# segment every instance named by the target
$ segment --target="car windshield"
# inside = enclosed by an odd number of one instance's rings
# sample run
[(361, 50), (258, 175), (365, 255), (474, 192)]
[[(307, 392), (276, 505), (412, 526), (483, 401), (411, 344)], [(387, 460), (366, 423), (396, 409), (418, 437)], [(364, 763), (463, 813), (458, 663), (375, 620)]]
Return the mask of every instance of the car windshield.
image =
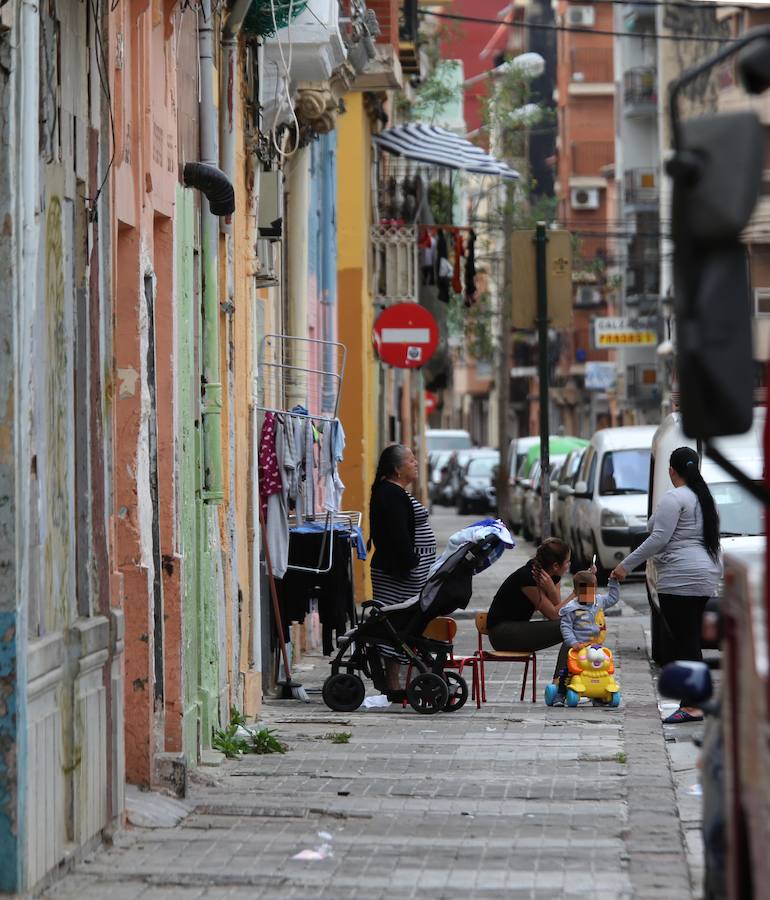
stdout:
[(473, 459), (469, 462), (467, 469), (467, 476), (479, 478), (488, 477), (492, 476), (499, 460), (495, 457), (481, 457), (483, 458)]
[(648, 489), (650, 461), (650, 449), (613, 450), (606, 453), (603, 458), (599, 483), (599, 494), (604, 495), (631, 494), (646, 494)]
[(762, 504), (737, 483), (733, 482), (709, 484), (718, 510), (720, 522), (720, 534), (725, 537), (750, 535), (757, 536), (765, 534), (763, 509)]
[(459, 434), (427, 434), (426, 439), (429, 452), (440, 450), (452, 450), (469, 448), (473, 445), (470, 436)]

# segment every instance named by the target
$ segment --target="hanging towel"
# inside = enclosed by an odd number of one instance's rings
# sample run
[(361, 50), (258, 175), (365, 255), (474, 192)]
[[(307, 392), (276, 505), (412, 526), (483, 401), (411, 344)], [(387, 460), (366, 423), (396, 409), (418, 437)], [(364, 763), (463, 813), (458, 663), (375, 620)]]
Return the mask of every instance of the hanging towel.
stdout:
[(471, 231), (468, 241), (466, 262), (465, 267), (465, 296), (464, 305), (468, 307), (472, 306), (476, 301), (477, 297), (475, 255), (475, 248), (476, 236), (474, 231)]
[[(266, 535), (272, 564), (274, 577), (278, 579), (282, 579), (288, 567), (289, 541), (288, 512), (288, 484), (286, 478), (283, 478), (282, 488), (279, 492), (271, 493), (267, 500)], [(285, 443), (286, 431), (282, 417), (276, 415), (275, 442), (275, 450), (280, 469), (286, 452)]]
[(338, 464), (342, 461), (345, 442), (345, 434), (341, 423), (337, 418), (332, 421), (326, 423), (322, 439), (319, 472), (322, 480), (324, 499), (324, 508), (330, 512), (339, 512), (341, 508), (342, 495), (345, 487), (340, 478), (338, 471)]
[(441, 302), (449, 303), (450, 297), (450, 283), (452, 275), (452, 268), (448, 258), (448, 250), (446, 238), (442, 230), (438, 232), (436, 251), (438, 298)]
[(452, 288), (455, 294), (460, 294), (463, 290), (463, 285), (461, 275), (461, 261), (464, 251), (463, 240), (461, 235), (458, 231), (455, 236), (454, 245), (454, 260), (453, 267)]

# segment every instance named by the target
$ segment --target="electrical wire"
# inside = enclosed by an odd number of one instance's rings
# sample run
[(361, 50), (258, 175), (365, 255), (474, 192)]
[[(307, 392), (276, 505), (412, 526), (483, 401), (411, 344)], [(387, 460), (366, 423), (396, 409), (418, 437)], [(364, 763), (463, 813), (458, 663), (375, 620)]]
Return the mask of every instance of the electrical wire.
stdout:
[(101, 88), (104, 94), (108, 107), (110, 123), (112, 144), (110, 160), (101, 183), (94, 197), (90, 200), (92, 217), (96, 214), (96, 206), (106, 184), (115, 161), (116, 152), (115, 122), (108, 76), (108, 65), (101, 34), (98, 6), (99, 0), (88, 0), (88, 7), (93, 18), (96, 43), (94, 55)]
[[(300, 141), (300, 128), (291, 95), (291, 67), (293, 55), (293, 46), (291, 34), (291, 25), (294, 0), (289, 0), (287, 28), (288, 62), (284, 54), (282, 44), (277, 35), (278, 31), (275, 4), (275, 0), (270, 0), (271, 15), (278, 46), (279, 54), (284, 70), (286, 97), (295, 128), (295, 137), (294, 146), (290, 152), (284, 150), (277, 141), (277, 133), (278, 121), (284, 106), (283, 96), (278, 104), (270, 134), (272, 143), (279, 157), (285, 160), (294, 156), (299, 149)], [(276, 100), (278, 91), (278, 84), (276, 90)]]
[(432, 10), (417, 8), (418, 15), (431, 17), (444, 20), (465, 22), (469, 24), (485, 24), (499, 26), (556, 32), (577, 33), (584, 35), (598, 35), (628, 38), (653, 38), (678, 42), (694, 42), (714, 44), (721, 43), (736, 43), (737, 38), (724, 38), (716, 36), (690, 35), (675, 33), (633, 32), (627, 32), (604, 29), (588, 29), (557, 24), (526, 22), (500, 22), (499, 20), (455, 14), (436, 12)]
[[(662, 7), (679, 8), (691, 11), (698, 11), (702, 9), (735, 9), (741, 11), (761, 11), (765, 9), (770, 9), (770, 4), (764, 4), (732, 3), (727, 0), (698, 0), (698, 2), (687, 2), (687, 0), (633, 0), (633, 5), (643, 7)], [(631, 5), (632, 0), (591, 0), (592, 4), (600, 4), (624, 6)]]

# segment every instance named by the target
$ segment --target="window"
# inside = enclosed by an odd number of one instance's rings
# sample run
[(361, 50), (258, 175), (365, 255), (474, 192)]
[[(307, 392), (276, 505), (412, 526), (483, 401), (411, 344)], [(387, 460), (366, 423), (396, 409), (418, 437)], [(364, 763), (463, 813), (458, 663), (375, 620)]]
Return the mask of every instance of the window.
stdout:
[(599, 482), (599, 494), (604, 495), (633, 494), (646, 494), (648, 489), (650, 458), (650, 452), (646, 448), (637, 450), (622, 450), (606, 452), (602, 461), (601, 472)]
[(760, 502), (734, 481), (709, 485), (716, 504), (720, 520), (720, 534), (725, 537), (749, 535), (757, 536), (765, 534), (763, 508)]

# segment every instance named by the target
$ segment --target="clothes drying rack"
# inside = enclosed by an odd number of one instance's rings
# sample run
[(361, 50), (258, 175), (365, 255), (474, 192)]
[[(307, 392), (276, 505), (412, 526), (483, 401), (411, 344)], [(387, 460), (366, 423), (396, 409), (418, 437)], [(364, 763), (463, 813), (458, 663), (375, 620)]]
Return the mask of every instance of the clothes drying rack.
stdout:
[[(331, 538), (338, 526), (341, 533), (347, 531), (351, 539), (356, 528), (361, 529), (362, 515), (361, 511), (341, 511), (337, 513), (327, 512), (322, 515), (303, 515), (303, 523), (297, 522), (297, 517), (293, 514), (289, 516), (289, 527), (290, 533), (306, 523), (318, 524), (322, 521), (324, 526), (322, 545), (320, 550), (318, 567), (310, 567), (288, 564), (289, 570), (318, 574), (327, 574), (332, 570), (334, 561), (334, 542)], [(321, 567), (322, 558), (328, 546), (328, 557), (325, 566)]]
[[(269, 332), (262, 338), (258, 360), (257, 407), (259, 411), (310, 419), (314, 422), (328, 424), (337, 419), (346, 359), (346, 347), (342, 343)], [(326, 574), (332, 570), (334, 549), (333, 532), (337, 526), (346, 526), (352, 538), (355, 528), (361, 527), (362, 513), (355, 511), (342, 511), (334, 513), (328, 511), (314, 515), (302, 515), (302, 522), (323, 524), (324, 535), (317, 568), (289, 564), (288, 569), (307, 573)], [(293, 514), (289, 516), (289, 531), (303, 524)], [(326, 563), (322, 565), (327, 547), (329, 552)]]

